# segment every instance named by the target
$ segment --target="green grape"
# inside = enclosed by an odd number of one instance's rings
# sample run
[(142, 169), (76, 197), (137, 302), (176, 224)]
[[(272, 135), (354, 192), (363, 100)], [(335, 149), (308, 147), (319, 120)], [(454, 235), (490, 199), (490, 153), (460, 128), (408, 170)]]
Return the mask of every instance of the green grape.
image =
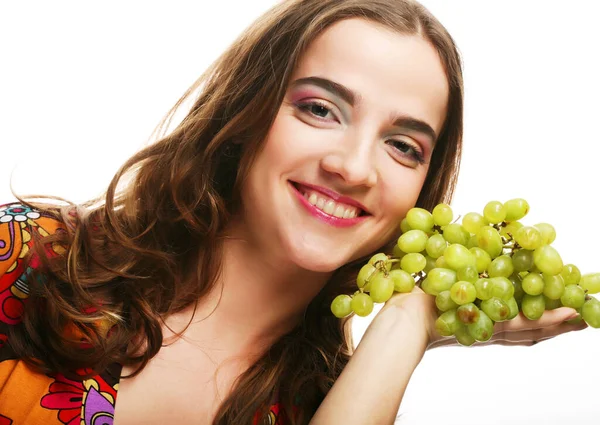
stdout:
[(477, 236), (476, 234), (472, 234), (470, 237), (468, 242), (466, 246), (469, 249), (476, 247), (478, 247), (478, 243)]
[(518, 272), (527, 271), (531, 269), (534, 264), (533, 251), (525, 249), (520, 249), (513, 253), (512, 260), (514, 268), (514, 271)]
[(411, 230), (412, 230), (408, 223), (407, 219), (406, 218), (402, 219), (402, 220), (400, 224), (400, 229), (402, 233), (405, 233)]
[(450, 267), (445, 260), (444, 256), (441, 256), (436, 259), (436, 267), (441, 268), (450, 268)]
[(508, 278), (504, 277), (494, 277), (490, 278), (491, 290), (492, 296), (507, 300), (514, 296), (515, 289), (513, 284)]
[(387, 277), (382, 272), (374, 277), (371, 281), (371, 286), (369, 292), (373, 302), (379, 303), (383, 303), (389, 300), (393, 294), (394, 290), (394, 282), (388, 273)]
[(376, 267), (377, 267), (377, 263), (381, 261), (382, 263), (378, 263), (380, 264), (384, 264), (387, 271), (391, 270), (392, 264), (389, 260), (389, 256), (384, 253), (378, 253), (371, 257), (368, 263)]
[(475, 212), (469, 212), (463, 217), (462, 222), (463, 227), (470, 233), (476, 234), (481, 227), (488, 224), (488, 223), (483, 216)]
[(581, 310), (581, 315), (584, 321), (590, 326), (594, 328), (600, 328), (600, 301), (597, 299), (592, 297), (585, 302)]
[(513, 237), (516, 233), (523, 225), (521, 222), (517, 221), (513, 221), (502, 227), (500, 231), (501, 236), (508, 237)]
[(427, 278), (429, 280), (432, 290), (438, 293), (445, 291), (450, 289), (455, 282), (457, 282), (457, 277), (456, 272), (450, 269), (442, 268), (434, 268), (428, 273)]
[(458, 308), (458, 304), (457, 304), (452, 300), (449, 289), (444, 291), (439, 292), (435, 300), (437, 308), (442, 312)]
[(428, 273), (434, 268), (436, 268), (436, 259), (434, 259), (428, 255), (424, 255), (424, 256), (426, 260), (426, 265), (424, 269), (422, 270), (426, 273)]
[(473, 247), (468, 250), (475, 256), (476, 262), (476, 268), (479, 274), (485, 272), (491, 263), (492, 260), (490, 256), (486, 251), (481, 248), (477, 247)]
[(510, 222), (514, 222), (523, 218), (529, 211), (529, 205), (527, 201), (521, 198), (515, 198), (517, 199), (512, 199), (504, 203), (504, 206), (506, 210), (506, 214), (505, 221)]
[(502, 203), (497, 201), (488, 202), (484, 208), (483, 215), (486, 220), (490, 223), (495, 224), (500, 223), (505, 220), (506, 214), (506, 209)]
[(377, 272), (377, 270), (373, 265), (369, 264), (364, 264), (361, 268), (357, 276), (357, 284), (358, 288), (364, 288), (367, 284), (373, 274)]
[(356, 293), (352, 298), (351, 305), (352, 309), (358, 316), (365, 317), (369, 315), (372, 312), (374, 304), (372, 299), (369, 294), (365, 293)]
[(446, 248), (448, 244), (444, 238), (441, 234), (432, 235), (427, 241), (425, 248), (429, 256), (436, 259), (443, 255)]
[(520, 305), (520, 303), (525, 293), (522, 288), (522, 280), (520, 276), (516, 274), (512, 274), (509, 278), (513, 286), (514, 291), (514, 295), (513, 296)]
[(472, 283), (465, 281), (459, 281), (454, 283), (450, 289), (451, 297), (453, 301), (459, 305), (461, 305), (474, 302), (476, 298), (476, 291), (475, 287)]
[(352, 311), (351, 303), (352, 297), (346, 294), (342, 294), (337, 296), (332, 302), (330, 307), (333, 314), (338, 318), (342, 318), (348, 316)]
[(421, 290), (430, 295), (437, 296), (438, 292), (434, 290), (431, 286), (429, 278), (425, 278), (425, 279), (421, 281), (419, 287), (420, 285)]
[(459, 320), (464, 324), (471, 324), (477, 322), (479, 318), (480, 312), (479, 308), (473, 303), (468, 303), (462, 305), (457, 308), (456, 313)]
[(480, 306), (481, 310), (485, 312), (493, 321), (498, 322), (507, 320), (510, 313), (510, 309), (507, 303), (503, 300), (497, 297), (493, 297), (488, 300), (482, 301)]
[(521, 309), (524, 315), (530, 320), (536, 320), (540, 318), (543, 314), (545, 310), (545, 300), (543, 295), (535, 295), (524, 294), (521, 304)]
[(551, 276), (543, 274), (543, 278), (544, 282), (544, 287), (543, 292), (546, 297), (553, 300), (559, 300), (564, 293), (565, 287), (564, 278), (560, 275)]
[(400, 236), (397, 242), (398, 247), (404, 252), (409, 253), (419, 253), (424, 250), (427, 242), (428, 236), (423, 230), (410, 230)]
[(582, 307), (585, 301), (585, 292), (580, 285), (566, 285), (565, 290), (563, 294), (560, 299), (563, 306), (578, 309)]
[(493, 297), (492, 290), (492, 284), (489, 278), (481, 278), (476, 281), (474, 285), (476, 289), (476, 297), (481, 300), (487, 300)]
[(475, 283), (479, 278), (479, 274), (476, 267), (472, 265), (468, 265), (468, 266), (462, 268), (458, 270), (456, 275), (458, 280), (469, 281), (467, 282)]
[[(534, 265), (529, 271), (530, 272), (535, 273), (539, 273), (539, 274), (543, 273), (535, 264)], [(523, 276), (527, 274), (525, 272), (525, 274)]]
[(530, 226), (524, 226), (519, 228), (513, 236), (514, 240), (522, 247), (526, 249), (533, 250), (539, 248), (542, 244), (542, 239), (540, 231), (534, 227)]
[(450, 336), (454, 335), (455, 331), (459, 327), (460, 323), (456, 315), (456, 310), (450, 310), (443, 313), (436, 319), (435, 326), (436, 331), (442, 336)]
[(462, 245), (458, 244), (453, 244), (447, 247), (443, 257), (451, 269), (457, 270), (465, 267), (469, 265), (475, 265), (476, 263), (475, 257), (467, 248)]
[(505, 301), (509, 308), (509, 314), (506, 320), (511, 320), (515, 318), (519, 313), (519, 307), (517, 302), (515, 298), (511, 297), (509, 300)]
[(397, 270), (393, 270), (388, 273), (393, 282), (394, 286), (393, 285), (394, 291), (401, 293), (408, 293), (412, 291), (415, 285), (415, 281), (412, 275), (403, 270), (399, 269)]
[(522, 283), (522, 287), (523, 291), (527, 294), (536, 296), (542, 294), (544, 290), (544, 280), (540, 274), (532, 272), (528, 274), (523, 278)]
[(545, 306), (545, 310), (551, 310), (562, 307), (562, 303), (561, 303), (560, 299), (551, 299), (544, 295)]
[(470, 237), (470, 233), (461, 225), (457, 223), (451, 223), (443, 228), (443, 236), (446, 241), (451, 244), (458, 244), (466, 246), (468, 242)]
[(581, 279), (581, 273), (578, 267), (572, 264), (566, 264), (561, 271), (562, 276), (566, 285), (575, 284), (579, 284)]
[(497, 230), (490, 226), (482, 226), (477, 234), (479, 247), (486, 251), (493, 259), (498, 256), (502, 253), (503, 245), (501, 238)]
[(422, 254), (418, 253), (409, 253), (402, 258), (400, 263), (402, 269), (409, 273), (417, 273), (423, 270), (427, 264), (427, 260)]
[(600, 273), (591, 273), (582, 275), (580, 285), (587, 293), (592, 294), (596, 294), (600, 292)]
[(469, 346), (473, 345), (476, 341), (470, 334), (466, 325), (462, 325), (457, 328), (455, 332), (455, 337), (458, 343), (464, 346)]
[(415, 207), (409, 210), (406, 216), (407, 222), (411, 229), (417, 229), (421, 230), (425, 232), (430, 232), (434, 226), (434, 222), (432, 214), (428, 211), (424, 209)]
[(556, 233), (555, 229), (551, 224), (545, 223), (539, 223), (534, 226), (540, 231), (542, 241), (541, 244), (544, 245), (548, 245), (552, 243), (556, 238)]
[(557, 250), (551, 246), (548, 245), (544, 245), (534, 251), (534, 263), (537, 268), (544, 273), (550, 275), (557, 275), (562, 271), (563, 267), (563, 262)]
[(477, 341), (484, 342), (488, 340), (493, 336), (494, 326), (493, 322), (485, 312), (480, 311), (479, 319), (474, 323), (467, 326), (470, 335)]
[(512, 274), (514, 270), (512, 258), (507, 255), (502, 255), (495, 258), (491, 263), (488, 269), (488, 275), (491, 277), (508, 277)]
[[(395, 259), (401, 259), (405, 254), (406, 256), (406, 252), (402, 251), (398, 245), (397, 243), (393, 246), (392, 255)], [(393, 264), (392, 267), (394, 266)]]
[(445, 226), (451, 223), (453, 219), (453, 212), (450, 206), (442, 203), (437, 205), (433, 208), (432, 214), (435, 225), (440, 226)]

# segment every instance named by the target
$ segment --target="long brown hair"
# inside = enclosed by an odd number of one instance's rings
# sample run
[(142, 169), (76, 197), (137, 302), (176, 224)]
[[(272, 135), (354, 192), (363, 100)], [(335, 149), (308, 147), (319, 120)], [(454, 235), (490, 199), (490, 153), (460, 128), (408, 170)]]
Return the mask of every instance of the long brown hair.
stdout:
[[(185, 93), (156, 130), (165, 133), (175, 114), (188, 100), (197, 97), (187, 115), (174, 129), (130, 158), (117, 172), (104, 195), (79, 206), (76, 220), (67, 213), (69, 208), (29, 202), (33, 206), (66, 222), (66, 231), (38, 240), (34, 253), (43, 264), (41, 279), (31, 279), (30, 297), (23, 312), (23, 322), (9, 339), (15, 351), (39, 370), (72, 376), (73, 369), (91, 367), (90, 375), (102, 371), (113, 362), (131, 366), (142, 362), (137, 374), (159, 350), (163, 341), (161, 329), (162, 319), (197, 302), (213, 287), (221, 268), (222, 232), (240, 206), (240, 187), (264, 141), (284, 97), (290, 76), (304, 50), (318, 34), (337, 21), (358, 17), (387, 26), (401, 34), (422, 36), (435, 47), (446, 70), (449, 86), (448, 110), (417, 205), (426, 208), (451, 200), (458, 172), (462, 137), (463, 85), (460, 58), (452, 39), (443, 26), (421, 5), (409, 0), (284, 0), (254, 22)], [(331, 300), (338, 294), (355, 292), (354, 278), (364, 258), (341, 267), (307, 308), (303, 322), (271, 346), (263, 356), (240, 376), (215, 417), (214, 424), (251, 423), (256, 411), (263, 411), (277, 396), (290, 423), (306, 424), (350, 358), (353, 348), (349, 318), (338, 320), (328, 311)], [(93, 349), (81, 347), (79, 339), (65, 337), (65, 327), (76, 328)], [(49, 257), (43, 247), (51, 242), (66, 247), (65, 255)], [(108, 336), (106, 327), (96, 323), (114, 324)]]

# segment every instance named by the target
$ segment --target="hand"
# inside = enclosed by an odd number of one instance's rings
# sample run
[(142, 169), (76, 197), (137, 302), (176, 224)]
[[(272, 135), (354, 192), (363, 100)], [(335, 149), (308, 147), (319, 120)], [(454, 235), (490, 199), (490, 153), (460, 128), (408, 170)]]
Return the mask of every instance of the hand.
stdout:
[[(502, 345), (505, 346), (531, 346), (554, 337), (568, 332), (582, 330), (589, 326), (582, 320), (577, 323), (567, 323), (565, 322), (578, 316), (575, 309), (564, 307), (551, 310), (545, 311), (541, 318), (533, 321), (528, 319), (521, 313), (513, 320), (495, 323), (494, 334), (491, 339), (485, 342), (477, 342), (472, 346)], [(452, 338), (439, 338), (427, 348), (433, 348), (448, 345), (457, 345), (456, 341)]]
[[(578, 315), (574, 309), (564, 307), (553, 310), (545, 311), (541, 318), (533, 321), (528, 319), (521, 313), (515, 318), (509, 321), (495, 323), (494, 334), (491, 339), (485, 342), (477, 342), (472, 346), (501, 345), (509, 346), (513, 345), (530, 346), (568, 332), (581, 330), (588, 327), (584, 321), (574, 324), (565, 323)], [(386, 304), (382, 310), (392, 307), (396, 307), (406, 311), (413, 322), (413, 325), (421, 329), (428, 341), (427, 349), (451, 345), (458, 345), (454, 337), (441, 337), (435, 329), (435, 321), (438, 315), (434, 297), (425, 293), (416, 286), (410, 294), (395, 294)]]

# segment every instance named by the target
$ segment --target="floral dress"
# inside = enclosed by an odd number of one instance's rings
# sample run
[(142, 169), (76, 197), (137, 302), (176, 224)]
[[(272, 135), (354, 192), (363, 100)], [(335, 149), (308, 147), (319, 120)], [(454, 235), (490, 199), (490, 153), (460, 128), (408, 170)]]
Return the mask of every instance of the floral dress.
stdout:
[[(112, 425), (119, 384), (121, 365), (115, 364), (102, 373), (89, 379), (71, 380), (60, 374), (47, 375), (34, 372), (12, 352), (8, 339), (8, 327), (19, 323), (24, 303), (28, 296), (28, 288), (27, 277), (30, 272), (29, 268), (35, 268), (40, 264), (34, 259), (26, 266), (22, 260), (31, 248), (34, 233), (44, 236), (65, 230), (64, 224), (40, 212), (20, 204), (0, 205), (0, 425)], [(283, 421), (279, 414), (279, 405), (275, 404), (269, 408), (268, 425), (283, 425)], [(52, 246), (56, 253), (61, 254), (60, 247)], [(258, 423), (255, 417), (254, 425)]]

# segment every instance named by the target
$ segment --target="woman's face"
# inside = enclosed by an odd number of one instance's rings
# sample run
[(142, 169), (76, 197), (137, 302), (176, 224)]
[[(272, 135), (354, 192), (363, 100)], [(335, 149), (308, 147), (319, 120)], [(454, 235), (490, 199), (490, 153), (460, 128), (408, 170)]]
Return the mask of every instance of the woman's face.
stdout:
[(337, 23), (327, 29), (310, 45), (301, 58), (264, 146), (253, 166), (242, 193), (246, 229), (263, 253), (314, 271), (331, 271), (380, 247), (396, 235), (399, 222), (416, 202), (425, 179), (433, 150), (445, 118), (449, 88), (443, 66), (434, 47), (418, 36), (404, 36), (382, 26), (360, 19), (349, 19)]

